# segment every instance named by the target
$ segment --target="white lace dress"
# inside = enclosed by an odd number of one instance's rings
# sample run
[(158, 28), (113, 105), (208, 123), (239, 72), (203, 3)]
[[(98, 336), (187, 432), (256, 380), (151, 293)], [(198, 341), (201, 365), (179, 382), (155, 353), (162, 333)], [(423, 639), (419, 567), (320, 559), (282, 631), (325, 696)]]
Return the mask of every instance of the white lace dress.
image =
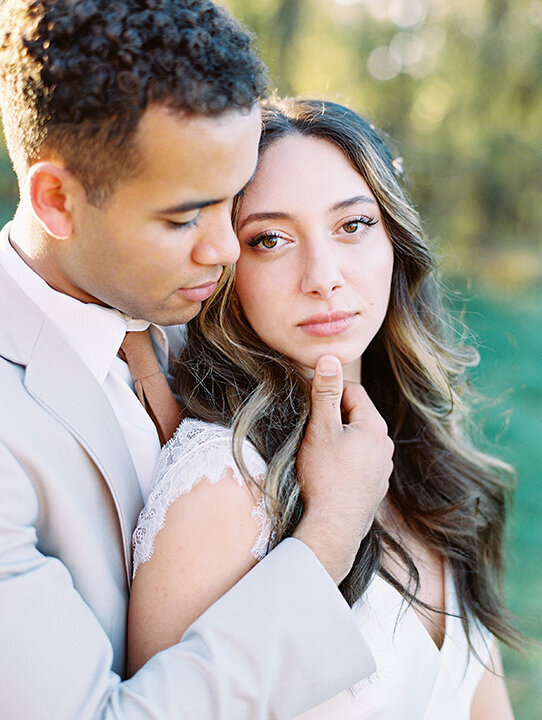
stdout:
[[(231, 472), (240, 485), (244, 484), (243, 477), (234, 459), (232, 449), (232, 431), (223, 426), (188, 418), (183, 421), (170, 441), (162, 448), (150, 493), (145, 506), (141, 512), (132, 540), (133, 552), (133, 573), (134, 577), (140, 563), (148, 561), (152, 555), (156, 535), (164, 526), (167, 510), (178, 497), (189, 492), (203, 478), (214, 484)], [(273, 539), (272, 526), (263, 499), (252, 509), (260, 527), (260, 534), (251, 552), (258, 561), (264, 557)], [(250, 476), (259, 481), (265, 477), (266, 464), (252, 444), (245, 440), (242, 451), (244, 461)]]
[[(438, 649), (414, 610), (405, 606), (399, 593), (377, 575), (362, 598), (353, 608), (357, 623), (374, 656), (377, 668), (375, 673), (352, 688), (300, 716), (299, 720), (469, 720), (472, 697), (484, 670), (483, 664), (469, 651), (458, 612), (456, 592), (450, 576), (446, 576), (446, 632), (443, 646)], [(233, 457), (231, 431), (223, 426), (185, 418), (170, 442), (163, 449), (155, 475), (154, 484), (133, 536), (134, 576), (140, 563), (150, 560), (156, 535), (164, 525), (167, 509), (180, 496), (189, 492), (204, 477), (212, 483), (218, 482), (231, 471), (241, 485), (244, 481)], [(274, 543), (272, 529), (263, 500), (252, 510), (260, 525), (259, 536), (252, 550), (253, 556), (260, 560)], [(266, 470), (266, 464), (248, 440), (243, 446), (243, 458), (252, 477), (263, 480)], [(472, 639), (477, 655), (487, 664), (493, 639), (486, 630), (473, 623)]]

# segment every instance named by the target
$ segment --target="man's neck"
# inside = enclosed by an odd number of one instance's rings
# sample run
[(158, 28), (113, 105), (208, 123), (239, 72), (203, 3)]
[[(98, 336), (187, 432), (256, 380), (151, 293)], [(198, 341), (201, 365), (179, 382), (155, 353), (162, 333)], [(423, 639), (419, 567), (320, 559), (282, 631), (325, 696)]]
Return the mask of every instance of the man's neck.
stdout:
[(53, 285), (48, 281), (46, 272), (48, 249), (48, 242), (47, 235), (39, 225), (33, 218), (32, 214), (21, 204), (18, 208), (10, 227), (9, 236), (9, 242), (11, 246), (23, 261), (38, 275), (53, 287)]
[(20, 206), (10, 227), (9, 243), (22, 260), (54, 290), (67, 295), (88, 304), (106, 305), (74, 285), (60, 270), (56, 258), (54, 243), (63, 241), (52, 239), (32, 217), (28, 218), (28, 213)]

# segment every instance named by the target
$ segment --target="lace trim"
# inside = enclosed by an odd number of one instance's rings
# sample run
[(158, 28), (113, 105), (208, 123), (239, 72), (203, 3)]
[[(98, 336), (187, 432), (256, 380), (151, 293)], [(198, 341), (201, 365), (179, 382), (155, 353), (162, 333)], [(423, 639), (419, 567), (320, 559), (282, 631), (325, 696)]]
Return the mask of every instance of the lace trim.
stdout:
[(265, 557), (275, 543), (276, 533), (274, 529), (265, 499), (263, 496), (257, 505), (252, 509), (252, 516), (255, 517), (260, 528), (260, 533), (254, 545), (251, 550), (252, 554), (258, 562)]
[[(140, 564), (149, 560), (153, 553), (156, 535), (164, 527), (167, 510), (177, 498), (190, 492), (195, 485), (204, 478), (213, 484), (226, 477), (229, 469), (239, 484), (244, 485), (245, 481), (233, 457), (231, 430), (223, 426), (188, 418), (181, 423), (175, 434), (162, 450), (154, 477), (152, 489), (141, 513), (132, 539), (133, 557), (133, 577)], [(251, 551), (254, 557), (259, 561), (266, 555), (274, 540), (274, 531), (266, 503), (263, 496), (252, 512), (260, 528), (260, 533)], [(266, 472), (266, 464), (252, 444), (246, 441), (242, 449), (244, 461), (251, 476), (262, 481)]]

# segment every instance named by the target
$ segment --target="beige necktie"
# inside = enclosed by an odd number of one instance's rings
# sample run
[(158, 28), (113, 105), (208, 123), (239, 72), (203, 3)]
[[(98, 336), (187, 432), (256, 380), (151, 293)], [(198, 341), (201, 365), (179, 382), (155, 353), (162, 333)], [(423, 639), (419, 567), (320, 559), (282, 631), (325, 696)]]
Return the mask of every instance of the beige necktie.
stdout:
[(181, 409), (170, 388), (156, 358), (148, 329), (144, 331), (127, 331), (118, 354), (127, 362), (134, 381), (136, 394), (154, 423), (157, 429), (161, 445), (165, 444), (173, 435), (182, 418)]

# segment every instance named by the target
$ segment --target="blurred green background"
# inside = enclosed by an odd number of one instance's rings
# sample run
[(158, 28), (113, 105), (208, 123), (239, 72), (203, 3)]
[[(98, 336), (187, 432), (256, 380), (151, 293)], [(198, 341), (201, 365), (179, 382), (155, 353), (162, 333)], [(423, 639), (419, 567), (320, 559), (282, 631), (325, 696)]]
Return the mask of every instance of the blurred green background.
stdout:
[[(513, 463), (518, 471), (518, 482), (508, 528), (507, 598), (527, 639), (523, 655), (503, 650), (510, 694), (517, 720), (541, 720), (542, 712), (542, 484), (539, 480), (542, 458), (542, 0), (284, 0), (223, 0), (224, 5), (256, 32), (262, 54), (269, 67), (272, 86), (281, 94), (304, 94), (332, 99), (353, 106), (394, 138), (396, 154), (403, 157), (412, 190), (449, 288), (461, 292), (457, 303), (480, 346), (482, 361), (475, 375), (475, 383), (492, 402), (478, 416), (488, 436), (497, 444), (500, 456)], [(0, 220), (8, 220), (17, 202), (16, 182), (0, 140)]]

